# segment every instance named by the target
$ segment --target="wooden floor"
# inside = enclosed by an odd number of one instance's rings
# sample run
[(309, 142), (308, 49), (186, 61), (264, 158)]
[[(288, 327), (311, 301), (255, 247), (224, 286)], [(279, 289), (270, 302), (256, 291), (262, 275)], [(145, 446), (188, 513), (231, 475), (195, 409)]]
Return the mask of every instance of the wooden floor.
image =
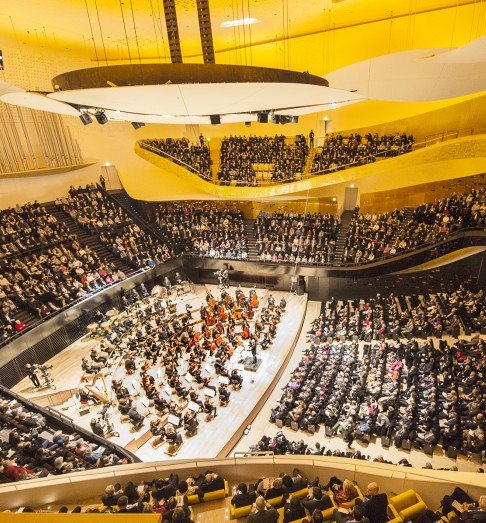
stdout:
[[(287, 292), (271, 291), (277, 304), (284, 295), (287, 301), (287, 307), (277, 328), (277, 333), (271, 347), (260, 354), (262, 362), (256, 373), (242, 371), (244, 380), (243, 387), (238, 391), (233, 391), (228, 406), (218, 408), (218, 416), (207, 423), (201, 413), (198, 418), (200, 424), (197, 435), (190, 438), (183, 436), (184, 441), (175, 459), (184, 459), (217, 457), (229, 439), (251, 413), (283, 364), (298, 336), (303, 317), (306, 309), (307, 297), (293, 295)], [(50, 360), (54, 366), (52, 373), (57, 389), (53, 396), (57, 395), (60, 390), (69, 391), (78, 388), (81, 376), (81, 360), (100, 340), (86, 337), (79, 340)], [(136, 433), (131, 433), (129, 424), (119, 422), (118, 413), (114, 412), (112, 417), (116, 430), (120, 432), (120, 437), (111, 437), (110, 441), (131, 449), (143, 461), (170, 459), (164, 452), (164, 446), (154, 449), (148, 440), (142, 444), (144, 434), (148, 433), (149, 421), (156, 415), (152, 407), (143, 428)], [(90, 420), (98, 414), (100, 407), (92, 407), (88, 414), (80, 416), (77, 403), (72, 399), (55, 408), (81, 426), (89, 429)], [(46, 405), (48, 391), (38, 391), (33, 388), (27, 378), (15, 386), (14, 391)], [(180, 300), (177, 308), (182, 312), (189, 302), (194, 308), (198, 308), (205, 299), (206, 287), (197, 285), (195, 294)], [(122, 378), (128, 388), (139, 385), (133, 376), (127, 377), (123, 367), (114, 365), (106, 378), (107, 386), (111, 385), (111, 378)], [(268, 294), (267, 290), (259, 289), (258, 293), (261, 303), (265, 304)], [(207, 285), (216, 297), (218, 292), (215, 286)], [(139, 440), (139, 449), (134, 448), (134, 440)], [(234, 287), (228, 291), (234, 293)]]
[[(308, 332), (311, 327), (311, 323), (320, 313), (321, 302), (309, 301), (303, 327), (297, 345), (291, 358), (276, 387), (255, 419), (248, 434), (241, 439), (233, 452), (243, 452), (248, 451), (250, 445), (256, 444), (263, 435), (274, 437), (280, 429), (289, 440), (297, 441), (302, 440), (312, 448), (317, 441), (328, 450), (347, 450), (347, 445), (341, 437), (326, 438), (322, 425), (315, 435), (311, 435), (304, 431), (294, 431), (287, 427), (279, 429), (269, 421), (271, 408), (280, 400), (282, 389), (288, 382), (291, 374), (301, 359), (303, 350), (307, 347)], [(427, 462), (431, 463), (434, 468), (449, 468), (456, 465), (460, 471), (475, 471), (479, 464), (461, 455), (454, 461), (443, 454), (441, 449), (437, 447), (433, 457), (425, 455), (422, 451), (414, 449), (410, 452), (405, 451), (392, 446), (387, 449), (383, 448), (379, 440), (366, 445), (354, 440), (352, 446), (354, 450), (360, 450), (362, 454), (375, 458), (381, 455), (386, 459), (395, 463), (405, 458), (415, 467), (419, 468), (424, 467)], [(460, 338), (471, 338), (465, 335)]]

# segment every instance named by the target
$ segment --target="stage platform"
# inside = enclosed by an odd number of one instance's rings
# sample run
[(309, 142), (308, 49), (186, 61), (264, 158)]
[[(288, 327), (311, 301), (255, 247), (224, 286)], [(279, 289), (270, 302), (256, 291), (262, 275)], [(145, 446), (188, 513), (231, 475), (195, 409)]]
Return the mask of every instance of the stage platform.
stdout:
[[(257, 406), (262, 397), (268, 392), (289, 355), (299, 335), (307, 304), (307, 296), (298, 296), (287, 292), (271, 291), (277, 304), (283, 296), (287, 301), (287, 307), (277, 328), (277, 332), (271, 347), (264, 351), (259, 351), (258, 358), (262, 360), (256, 372), (241, 371), (244, 379), (243, 387), (237, 391), (232, 391), (229, 404), (224, 407), (217, 406), (217, 417), (207, 423), (202, 414), (198, 415), (199, 425), (198, 432), (192, 437), (183, 436), (183, 443), (174, 458), (181, 459), (218, 457), (229, 452), (228, 442), (237, 431), (242, 431), (247, 420)], [(47, 362), (55, 367), (51, 371), (57, 390), (35, 390), (27, 378), (18, 383), (13, 390), (44, 406), (50, 406), (58, 410), (81, 426), (89, 429), (90, 420), (97, 416), (102, 407), (94, 406), (84, 415), (79, 414), (79, 405), (71, 395), (79, 388), (82, 374), (81, 367), (81, 359), (90, 353), (92, 347), (99, 344), (100, 339), (84, 336)], [(120, 433), (119, 437), (110, 437), (109, 440), (129, 449), (144, 461), (151, 461), (171, 458), (164, 452), (165, 445), (153, 449), (149, 429), (149, 421), (155, 417), (154, 407), (149, 407), (149, 412), (142, 428), (135, 433), (131, 431), (129, 424), (120, 422), (118, 413), (111, 408), (115, 430)], [(211, 290), (215, 296), (220, 296), (217, 287), (212, 285), (203, 286), (197, 285), (194, 289), (194, 293), (180, 298), (177, 304), (177, 312), (184, 312), (187, 304), (192, 305), (194, 320), (199, 320), (199, 313), (195, 312), (205, 300), (206, 289)], [(111, 379), (122, 378), (126, 386), (137, 387), (137, 374), (127, 376), (123, 367), (116, 364), (107, 369), (105, 379), (107, 387), (111, 387)], [(265, 305), (270, 291), (264, 289), (256, 289), (261, 305)], [(234, 295), (235, 288), (231, 288), (227, 291)], [(247, 294), (249, 289), (243, 288)]]

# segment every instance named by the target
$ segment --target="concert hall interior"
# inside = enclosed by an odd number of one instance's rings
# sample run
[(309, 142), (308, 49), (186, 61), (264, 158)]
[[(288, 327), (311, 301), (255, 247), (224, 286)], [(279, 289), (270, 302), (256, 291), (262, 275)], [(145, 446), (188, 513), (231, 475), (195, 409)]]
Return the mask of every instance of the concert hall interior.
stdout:
[(127, 0), (0, 0), (0, 523), (99, 522), (110, 516), (156, 523), (218, 523), (229, 520), (282, 523), (486, 523), (486, 3), (482, 0)]

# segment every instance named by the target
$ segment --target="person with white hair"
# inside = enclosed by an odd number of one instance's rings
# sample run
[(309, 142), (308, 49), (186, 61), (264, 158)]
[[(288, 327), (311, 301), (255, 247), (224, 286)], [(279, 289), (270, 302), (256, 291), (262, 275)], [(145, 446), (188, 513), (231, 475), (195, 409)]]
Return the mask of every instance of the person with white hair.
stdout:
[(275, 523), (278, 521), (279, 517), (277, 510), (268, 503), (263, 496), (259, 496), (256, 500), (248, 517), (247, 522), (250, 523)]

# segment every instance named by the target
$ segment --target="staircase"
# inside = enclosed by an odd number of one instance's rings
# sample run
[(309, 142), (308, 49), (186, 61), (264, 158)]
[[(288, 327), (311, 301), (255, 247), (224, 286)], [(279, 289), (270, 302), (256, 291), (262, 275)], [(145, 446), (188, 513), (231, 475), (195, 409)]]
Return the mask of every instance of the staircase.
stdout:
[(117, 190), (105, 193), (110, 197), (129, 214), (140, 227), (165, 243), (167, 242), (167, 237), (164, 231), (155, 223), (149, 222), (145, 216), (141, 203), (136, 200), (131, 198), (124, 190)]
[(317, 148), (311, 148), (313, 149), (309, 149), (309, 151), (303, 171), (303, 176), (311, 175), (311, 171), (314, 157), (318, 152)]
[(21, 308), (16, 309), (10, 316), (16, 320), (20, 320), (23, 323), (28, 327), (30, 327), (40, 320), (38, 316), (37, 316), (27, 309)]
[(254, 227), (255, 221), (253, 220), (245, 220), (244, 224), (247, 237), (248, 249), (248, 260), (253, 261), (258, 261), (259, 259), (258, 250), (255, 237)]
[(48, 212), (55, 216), (59, 222), (63, 224), (70, 234), (75, 234), (82, 246), (87, 246), (95, 252), (96, 252), (100, 259), (112, 262), (117, 269), (123, 271), (127, 276), (135, 272), (135, 269), (124, 262), (109, 249), (99, 241), (98, 236), (92, 235), (78, 224), (70, 215), (60, 208), (57, 208), (52, 202), (44, 205)]
[(414, 210), (413, 208), (405, 208), (403, 211), (404, 218), (400, 226), (395, 232), (392, 237), (391, 242), (394, 242), (397, 238), (401, 238), (405, 236), (404, 232), (407, 227), (407, 223), (410, 218), (412, 217)]
[(341, 226), (338, 232), (335, 251), (334, 255), (333, 266), (338, 266), (342, 263), (346, 240), (348, 236), (349, 230), (349, 226), (354, 213), (353, 211), (344, 211), (341, 217)]
[(221, 139), (213, 139), (210, 143), (209, 149), (211, 162), (212, 162), (211, 166), (213, 178), (213, 180), (217, 180), (217, 175), (219, 171), (220, 165), (220, 157)]

